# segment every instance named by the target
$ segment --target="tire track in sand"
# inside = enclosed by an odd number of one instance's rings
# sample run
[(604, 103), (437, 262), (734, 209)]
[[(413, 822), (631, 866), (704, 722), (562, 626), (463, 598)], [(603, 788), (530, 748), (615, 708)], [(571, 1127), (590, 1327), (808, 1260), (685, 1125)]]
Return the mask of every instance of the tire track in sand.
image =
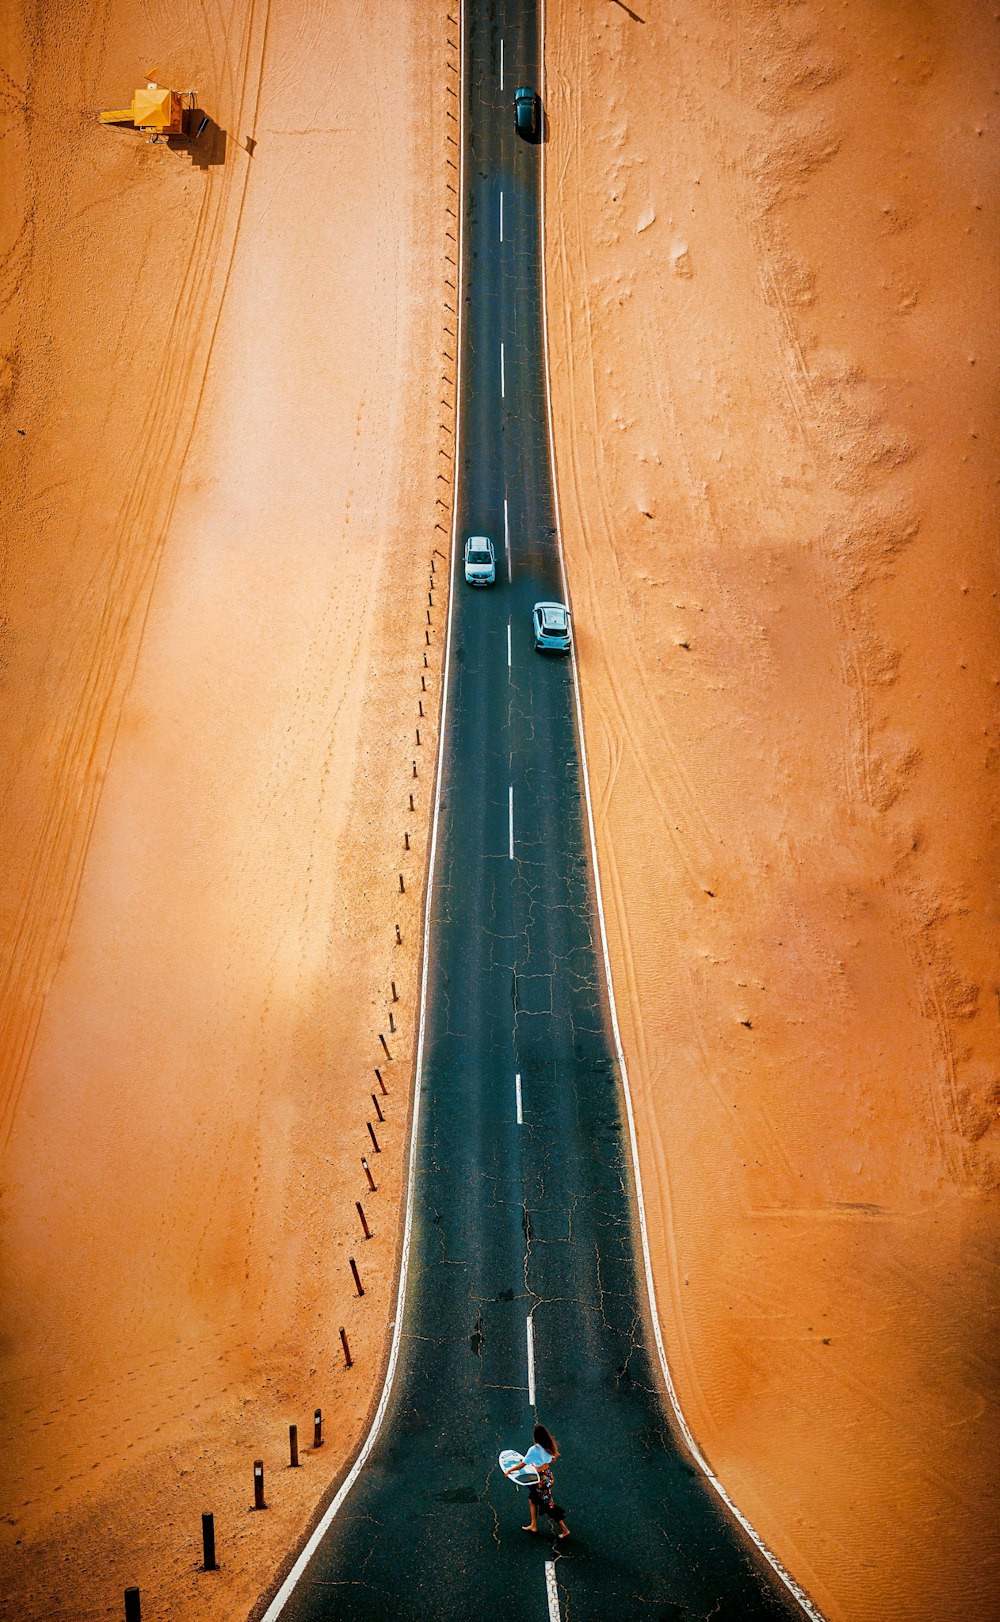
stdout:
[[(39, 745), (40, 754), (56, 762), (0, 974), (0, 1040), (4, 1057), (0, 1078), (0, 1148), (8, 1143), (49, 991), (66, 945), (82, 883), (85, 864), (125, 702), (136, 669), (162, 555), (195, 431), (237, 250), (250, 183), (250, 163), (238, 174), (229, 167), (218, 186), (207, 185), (180, 280), (178, 297), (159, 362), (159, 385), (148, 402), (123, 473), (127, 492), (114, 523), (106, 561), (96, 572), (91, 586), (103, 594), (104, 605), (95, 628), (86, 629), (81, 605), (71, 622), (69, 666), (85, 673), (68, 715), (59, 719)], [(239, 56), (237, 128), (248, 111), (251, 132), (257, 125), (270, 14), (270, 0), (251, 6)]]

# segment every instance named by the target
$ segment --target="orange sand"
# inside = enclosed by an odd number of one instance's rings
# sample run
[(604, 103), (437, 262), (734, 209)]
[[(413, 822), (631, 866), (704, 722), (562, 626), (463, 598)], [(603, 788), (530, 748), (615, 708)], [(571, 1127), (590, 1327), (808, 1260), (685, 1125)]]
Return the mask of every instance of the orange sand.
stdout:
[[(451, 451), (445, 296), (452, 223), (442, 129), (458, 69), (445, 7), (425, 4), (143, 6), (56, 3), (5, 8), (3, 48), (14, 86), (5, 99), (6, 223), (2, 517), (4, 545), (2, 875), (2, 1268), (0, 1592), (17, 1618), (120, 1616), (123, 1586), (140, 1584), (145, 1618), (243, 1617), (354, 1448), (381, 1380), (394, 1297), (427, 815), (432, 777), (444, 587), (436, 594), (429, 668), (423, 671), (428, 577)], [(216, 122), (193, 153), (96, 124), (95, 109), (120, 105), (154, 68), (163, 84), (190, 86)], [(360, 1168), (392, 978), (401, 996), (375, 1195)], [(215, 1510), (221, 1573), (199, 1575), (201, 1510)], [(256, 1456), (265, 1459), (268, 1514), (248, 1514)], [(299, 1424), (304, 1468), (286, 1470), (290, 1422)], [(310, 1451), (314, 1406), (326, 1414), (326, 1447)], [(368, 1293), (358, 1301), (346, 1265), (356, 1254)], [(363, 1198), (376, 1237), (363, 1242), (354, 1201)], [(338, 1330), (344, 1324), (357, 1362), (344, 1372)], [(429, 714), (417, 749), (418, 698)]]
[(833, 1619), (971, 1619), (1000, 1614), (998, 1307), (999, 1159), (997, 820), (996, 186), (1000, 27), (992, 7), (895, 3), (594, 4), (549, 0), (548, 285), (557, 457), (612, 954), (636, 1104), (660, 1312), (685, 1411), (708, 1456), (760, 1531)]

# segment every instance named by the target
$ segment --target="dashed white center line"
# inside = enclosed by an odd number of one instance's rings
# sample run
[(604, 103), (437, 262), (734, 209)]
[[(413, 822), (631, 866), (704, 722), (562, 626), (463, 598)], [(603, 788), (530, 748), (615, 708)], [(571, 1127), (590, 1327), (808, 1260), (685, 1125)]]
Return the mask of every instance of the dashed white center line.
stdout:
[(501, 397), (505, 398), (505, 367), (504, 344), (501, 340), (500, 349), (500, 369), (501, 391)]
[(507, 664), (508, 670), (510, 673), (512, 661), (511, 638), (511, 622), (508, 618), (507, 633)]
[(516, 1118), (518, 1125), (523, 1124), (522, 1098), (521, 1073), (516, 1073), (515, 1080)]
[(504, 527), (505, 549), (508, 572), (508, 584), (512, 579), (512, 569), (510, 547), (509, 522), (508, 509), (508, 500), (504, 497)]
[(528, 1396), (529, 1406), (535, 1407), (535, 1382), (533, 1322), (530, 1314), (527, 1318), (526, 1332), (527, 1346)]
[(503, 90), (504, 86), (504, 41), (501, 37), (500, 46), (500, 89)]
[(504, 222), (503, 215), (503, 203), (504, 201), (502, 188), (499, 194), (499, 239), (502, 244), (504, 239), (503, 226)]
[(509, 785), (509, 859), (514, 860), (514, 832), (513, 785)]
[(560, 1622), (560, 1610), (554, 1561), (546, 1561), (545, 1566), (545, 1572), (549, 1622)]

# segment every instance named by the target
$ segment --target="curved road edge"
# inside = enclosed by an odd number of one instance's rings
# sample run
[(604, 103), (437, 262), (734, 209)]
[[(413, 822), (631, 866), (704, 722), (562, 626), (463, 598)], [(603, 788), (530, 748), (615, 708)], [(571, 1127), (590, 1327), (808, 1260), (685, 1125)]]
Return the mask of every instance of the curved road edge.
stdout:
[[(615, 1054), (618, 1063), (626, 1109), (647, 1296), (658, 1359), (669, 1404), (682, 1437), (694, 1463), (811, 1622), (826, 1622), (824, 1614), (766, 1543), (728, 1493), (702, 1453), (681, 1407), (663, 1341), (650, 1253), (639, 1155), (629, 1075), (620, 1032), (608, 942), (585, 739), (576, 644), (571, 650), (577, 736), (585, 801), (593, 880)], [(564, 601), (571, 603), (565, 560), (555, 452), (550, 379), (546, 252), (546, 195), (547, 141), (541, 141), (541, 256), (543, 347), (550, 464), (558, 554)], [(545, 87), (546, 63), (545, 42), (546, 0), (540, 0), (540, 93), (543, 110), (546, 106)]]
[(461, 431), (462, 343), (464, 271), (465, 82), (465, 0), (459, 0), (459, 76), (460, 136), (457, 277), (455, 432), (448, 609), (445, 631), (445, 652), (442, 673), (441, 708), (423, 922), (418, 1037), (413, 1079), (413, 1102), (410, 1137), (407, 1152), (405, 1213), (392, 1339), (383, 1386), (371, 1426), (342, 1483), (312, 1529), (263, 1613), (259, 1622), (276, 1622), (363, 1468), (378, 1437), (387, 1410), (399, 1358), (409, 1262), (414, 1202), (416, 1147), (420, 1121), (421, 1084), (425, 1040), (431, 918), (447, 724), (450, 657), (451, 653), (458, 512), (458, 475)]

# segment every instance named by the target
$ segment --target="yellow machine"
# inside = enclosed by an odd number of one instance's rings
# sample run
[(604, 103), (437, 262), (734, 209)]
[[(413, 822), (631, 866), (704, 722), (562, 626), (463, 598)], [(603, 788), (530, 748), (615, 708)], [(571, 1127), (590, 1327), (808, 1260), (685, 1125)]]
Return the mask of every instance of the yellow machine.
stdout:
[(136, 91), (130, 109), (101, 111), (98, 116), (102, 124), (130, 124), (148, 134), (151, 141), (184, 134), (184, 121), (185, 103), (190, 107), (194, 106), (196, 92), (178, 92), (160, 87), (151, 80), (145, 87)]

